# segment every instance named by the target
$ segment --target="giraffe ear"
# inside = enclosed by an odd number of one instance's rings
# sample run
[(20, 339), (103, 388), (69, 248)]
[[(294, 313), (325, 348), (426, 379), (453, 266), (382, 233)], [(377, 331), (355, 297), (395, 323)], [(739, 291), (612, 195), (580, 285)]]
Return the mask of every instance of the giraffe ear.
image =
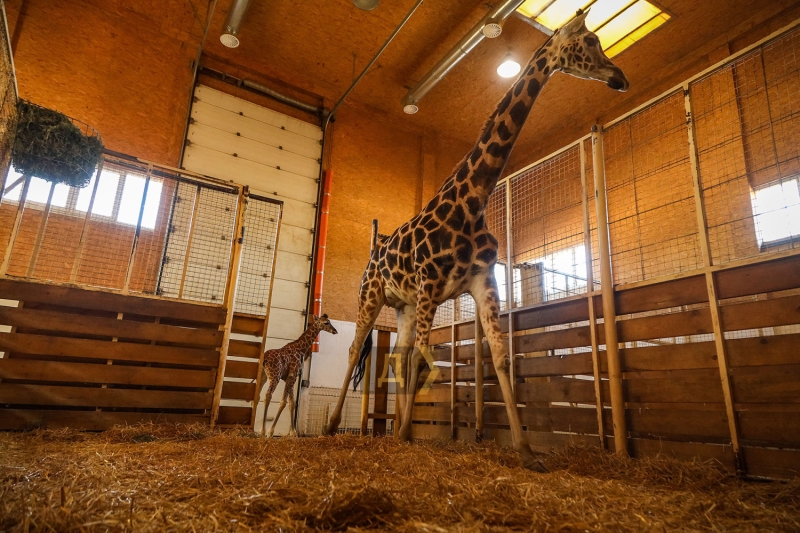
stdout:
[(328, 315), (327, 314), (323, 314), (321, 318), (326, 319), (328, 319)]
[(584, 11), (579, 10), (575, 18), (563, 26), (561, 30), (565, 35), (584, 32), (588, 30), (585, 24), (585, 21), (588, 15), (589, 11), (588, 9)]

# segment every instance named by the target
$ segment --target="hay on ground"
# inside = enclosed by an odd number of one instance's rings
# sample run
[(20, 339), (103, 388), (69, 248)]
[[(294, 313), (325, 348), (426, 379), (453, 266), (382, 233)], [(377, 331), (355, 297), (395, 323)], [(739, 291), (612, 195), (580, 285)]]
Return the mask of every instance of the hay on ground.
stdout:
[(220, 431), (203, 426), (145, 425), (117, 428), (98, 434), (53, 430), (0, 434), (0, 531), (396, 531), (400, 532), (545, 531), (800, 531), (800, 481), (761, 483), (741, 481), (714, 463), (686, 463), (666, 458), (626, 460), (592, 449), (569, 447), (543, 458), (551, 473), (539, 474), (522, 469), (518, 456), (491, 443), (431, 442), (399, 443), (389, 438), (346, 437), (262, 440), (250, 432)]

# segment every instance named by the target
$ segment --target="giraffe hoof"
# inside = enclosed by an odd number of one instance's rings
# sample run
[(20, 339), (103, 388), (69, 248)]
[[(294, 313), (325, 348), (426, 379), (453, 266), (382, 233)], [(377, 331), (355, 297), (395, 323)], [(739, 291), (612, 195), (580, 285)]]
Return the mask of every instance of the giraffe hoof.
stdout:
[(297, 432), (295, 431), (291, 431), (288, 433), (288, 437), (297, 437)]

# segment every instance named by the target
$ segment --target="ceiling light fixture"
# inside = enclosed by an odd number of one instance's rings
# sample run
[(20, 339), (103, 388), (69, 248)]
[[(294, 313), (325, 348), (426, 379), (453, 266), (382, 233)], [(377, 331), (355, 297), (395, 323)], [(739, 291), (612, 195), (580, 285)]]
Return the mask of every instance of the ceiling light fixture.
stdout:
[(413, 114), (417, 113), (419, 109), (417, 105), (413, 104), (408, 104), (403, 107), (403, 111), (407, 114)]
[(510, 78), (515, 76), (519, 74), (521, 68), (520, 64), (516, 61), (510, 53), (505, 56), (503, 61), (497, 68), (497, 74), (504, 78)]
[(381, 0), (353, 0), (354, 5), (360, 9), (367, 11), (370, 11), (376, 8), (379, 4)]
[(496, 18), (491, 18), (487, 20), (481, 31), (485, 37), (490, 38), (495, 38), (501, 35), (502, 31), (501, 21)]

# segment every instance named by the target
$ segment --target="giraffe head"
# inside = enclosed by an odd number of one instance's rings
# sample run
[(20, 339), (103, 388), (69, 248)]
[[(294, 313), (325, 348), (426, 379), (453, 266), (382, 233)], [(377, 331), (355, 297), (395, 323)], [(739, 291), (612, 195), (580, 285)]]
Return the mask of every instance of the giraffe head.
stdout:
[(338, 334), (337, 330), (333, 326), (330, 321), (327, 314), (324, 314), (320, 317), (313, 315), (312, 316), (315, 324), (319, 327), (320, 331), (325, 331), (334, 334)]
[(586, 27), (585, 21), (589, 11), (578, 14), (574, 19), (566, 24), (553, 35), (551, 45), (547, 47), (553, 51), (551, 67), (553, 71), (559, 70), (579, 78), (596, 80), (604, 82), (612, 89), (623, 92), (628, 89), (629, 83), (622, 70), (612, 63), (604, 53), (598, 37)]

